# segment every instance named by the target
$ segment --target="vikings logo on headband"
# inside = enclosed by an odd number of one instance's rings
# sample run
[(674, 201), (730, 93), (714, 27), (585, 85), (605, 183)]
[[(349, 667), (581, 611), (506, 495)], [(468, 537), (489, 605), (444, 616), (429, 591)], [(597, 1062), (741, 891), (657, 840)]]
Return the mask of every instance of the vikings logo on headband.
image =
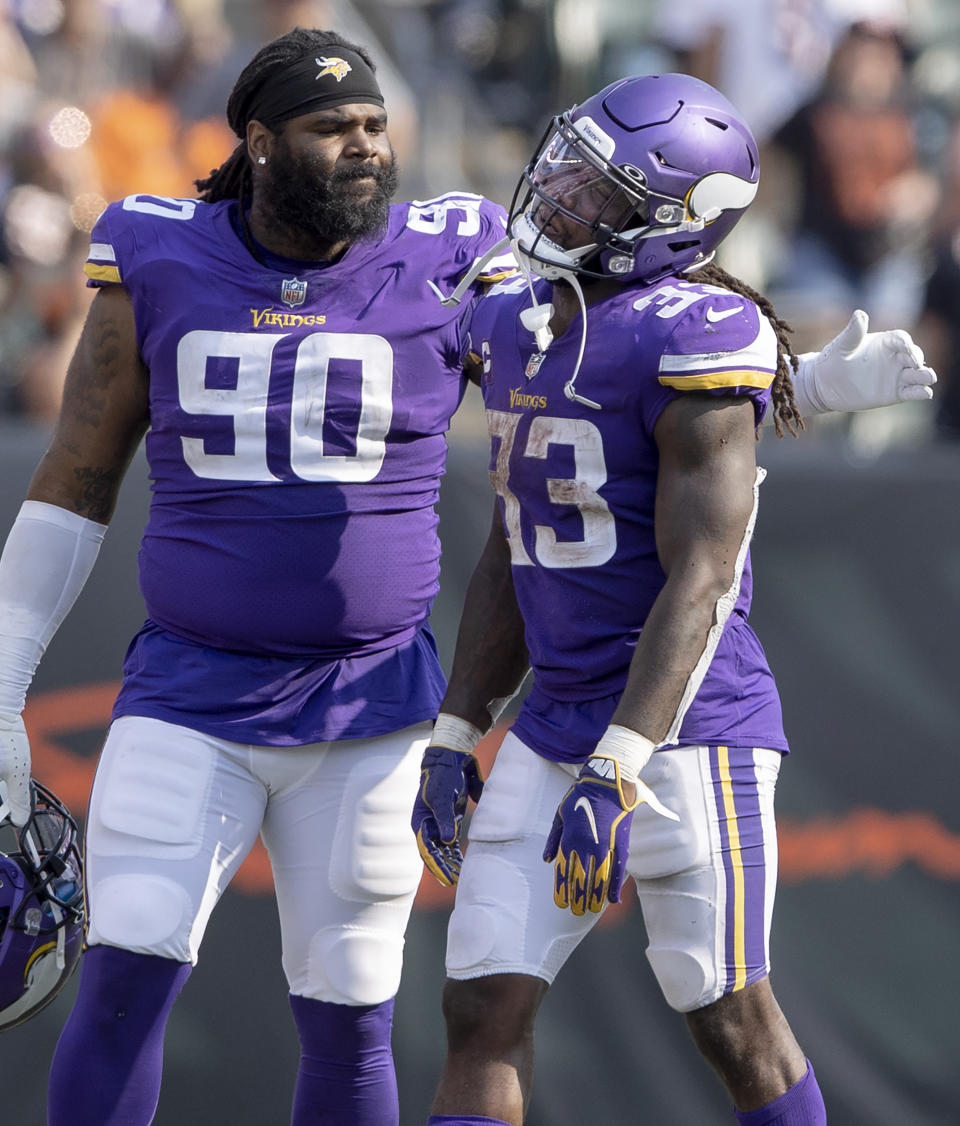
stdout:
[(317, 80), (328, 75), (332, 75), (338, 83), (350, 73), (352, 69), (349, 63), (343, 59), (338, 57), (326, 58), (328, 57), (319, 57), (314, 60), (321, 69), (316, 76)]
[(244, 130), (247, 122), (254, 119), (269, 127), (298, 116), (347, 104), (373, 104), (383, 106), (384, 100), (372, 68), (359, 54), (344, 46), (337, 46), (335, 56), (317, 56), (315, 49), (289, 65), (275, 69), (253, 94), (242, 123)]

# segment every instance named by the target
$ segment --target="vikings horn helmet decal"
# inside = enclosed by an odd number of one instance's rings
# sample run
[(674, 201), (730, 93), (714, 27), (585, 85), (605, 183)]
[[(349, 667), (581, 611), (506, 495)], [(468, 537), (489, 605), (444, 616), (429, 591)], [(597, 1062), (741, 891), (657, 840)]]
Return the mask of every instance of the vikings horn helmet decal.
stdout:
[(510, 208), (509, 231), (534, 273), (552, 279), (571, 272), (586, 277), (652, 282), (668, 274), (693, 269), (708, 262), (756, 195), (759, 173), (756, 143), (746, 123), (727, 99), (706, 83), (680, 73), (624, 78), (554, 119), (522, 176)]
[(56, 796), (35, 781), (31, 781), (32, 813), (25, 826), (17, 829), (7, 817), (0, 818), (0, 1031), (28, 1020), (53, 1000), (79, 962), (84, 934), (84, 909), (81, 854), (77, 824)]

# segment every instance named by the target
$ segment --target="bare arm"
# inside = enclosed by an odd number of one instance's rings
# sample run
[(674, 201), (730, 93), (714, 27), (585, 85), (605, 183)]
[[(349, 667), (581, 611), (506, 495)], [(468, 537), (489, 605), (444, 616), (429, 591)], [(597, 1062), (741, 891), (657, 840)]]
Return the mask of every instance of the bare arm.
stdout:
[(478, 387), (481, 386), (483, 371), (483, 363), (472, 355), (468, 355), (464, 361), (463, 366), (463, 372), (469, 381)]
[(512, 580), (510, 553), (496, 504), (489, 538), (468, 586), (449, 686), (421, 766), (420, 786), (410, 822), (426, 868), (446, 887), (457, 883), (462, 863), (461, 829), (468, 798), (480, 801), (483, 783), (473, 749), (498, 712), (498, 704), (513, 696), (527, 671), (528, 657)]
[(100, 291), (94, 299), (67, 374), (61, 410), (51, 444), (39, 464), (28, 489), (27, 498), (61, 507), (98, 523), (108, 523), (113, 513), (123, 476), (148, 425), (148, 376), (138, 351), (132, 305), (126, 290), (111, 287)]
[(512, 697), (518, 689), (528, 668), (528, 656), (524, 638), (524, 630), (513, 587), (509, 547), (503, 529), (498, 502), (496, 502), (489, 537), (469, 583), (459, 629), (451, 677), (440, 711), (462, 717), (484, 732), (491, 725), (487, 705), (492, 700)]
[(659, 559), (668, 577), (646, 621), (631, 663), (627, 685), (612, 722), (639, 732), (655, 743), (663, 740), (675, 716), (686, 685), (705, 647), (708, 631), (714, 623), (718, 599), (732, 586), (738, 554), (752, 510), (756, 468), (753, 406), (744, 399), (693, 396), (677, 399), (666, 408), (654, 431), (660, 455), (655, 521)]

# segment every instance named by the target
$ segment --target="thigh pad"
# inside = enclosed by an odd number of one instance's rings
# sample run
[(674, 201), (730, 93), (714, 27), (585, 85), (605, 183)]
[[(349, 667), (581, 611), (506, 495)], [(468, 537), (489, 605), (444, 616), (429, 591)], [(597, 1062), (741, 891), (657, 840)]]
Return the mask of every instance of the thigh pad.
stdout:
[(534, 754), (512, 734), (506, 735), (469, 828), (469, 841), (448, 930), (447, 971), (450, 978), (467, 979), (494, 973), (523, 973), (551, 982), (569, 955), (597, 921), (598, 915), (576, 917), (553, 903), (553, 866), (542, 860), (542, 851), (559, 802), (573, 782), (573, 771)]

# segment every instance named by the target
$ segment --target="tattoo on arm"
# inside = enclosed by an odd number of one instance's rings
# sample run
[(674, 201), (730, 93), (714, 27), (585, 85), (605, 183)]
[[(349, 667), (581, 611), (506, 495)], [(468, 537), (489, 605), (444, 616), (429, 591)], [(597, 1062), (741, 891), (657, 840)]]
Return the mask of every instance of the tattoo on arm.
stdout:
[(148, 376), (137, 349), (135, 328), (128, 296), (122, 292), (102, 291), (94, 300), (67, 374), (60, 415), (51, 445), (38, 466), (28, 492), (29, 498), (57, 504), (99, 523), (109, 523), (127, 466), (149, 424)]
[(76, 510), (79, 514), (95, 522), (104, 523), (108, 522), (113, 511), (122, 476), (122, 471), (83, 467), (73, 470), (79, 487), (75, 500)]
[(120, 333), (116, 322), (112, 317), (104, 316), (98, 326), (99, 331), (94, 339), (90, 341), (90, 363), (85, 365), (85, 378), (81, 381), (69, 381), (66, 389), (76, 423), (96, 427), (102, 422), (110, 385), (121, 370)]

